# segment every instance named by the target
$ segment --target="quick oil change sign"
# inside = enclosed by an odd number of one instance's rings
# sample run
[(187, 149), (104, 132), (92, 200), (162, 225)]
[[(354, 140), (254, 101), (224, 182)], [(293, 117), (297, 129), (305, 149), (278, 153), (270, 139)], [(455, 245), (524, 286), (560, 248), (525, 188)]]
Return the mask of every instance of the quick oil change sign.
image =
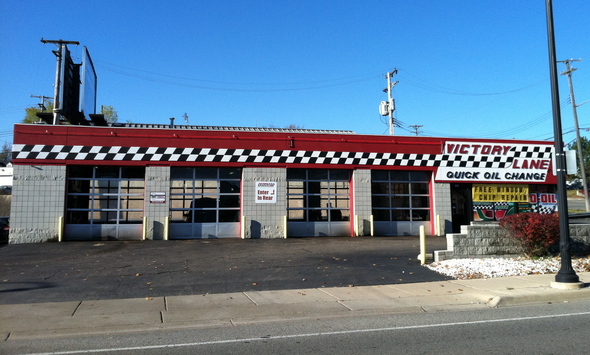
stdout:
[(552, 174), (552, 159), (553, 149), (551, 145), (518, 144), (513, 143), (445, 142), (441, 163), (436, 174), (436, 181), (479, 182), (512, 182), (516, 183), (535, 182), (546, 182), (548, 174)]

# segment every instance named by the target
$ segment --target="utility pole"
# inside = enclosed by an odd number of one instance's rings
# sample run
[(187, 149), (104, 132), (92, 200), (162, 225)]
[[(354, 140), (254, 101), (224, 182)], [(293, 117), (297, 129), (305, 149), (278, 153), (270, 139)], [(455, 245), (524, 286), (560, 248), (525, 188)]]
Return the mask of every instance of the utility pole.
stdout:
[(565, 63), (566, 67), (566, 71), (562, 72), (561, 75), (567, 75), (568, 79), (571, 100), (576, 133), (577, 144), (579, 164), (581, 172), (585, 202), (586, 212), (590, 212), (590, 200), (588, 194), (588, 185), (583, 154), (580, 136), (580, 131), (578, 122), (577, 111), (577, 106), (575, 100), (573, 86), (572, 82), (571, 73), (577, 69), (570, 66), (570, 62), (577, 62), (582, 60), (580, 59), (575, 60), (573, 59), (569, 59), (562, 61), (556, 61), (559, 63)]
[(80, 43), (76, 41), (52, 40), (46, 40), (42, 38), (41, 41), (43, 44), (50, 43), (56, 44), (58, 46), (58, 50), (52, 51), (57, 58), (56, 70), (56, 74), (54, 96), (54, 110), (53, 124), (55, 125), (60, 122), (61, 116), (59, 109), (61, 102), (63, 98), (59, 96), (62, 84), (60, 80), (61, 76), (62, 64), (62, 59), (63, 47), (68, 44), (72, 44), (79, 45)]
[(389, 125), (390, 135), (394, 135), (394, 123), (393, 112), (395, 109), (395, 104), (393, 99), (391, 89), (399, 82), (397, 81), (392, 83), (391, 80), (392, 76), (397, 73), (397, 69), (387, 73), (386, 76), (388, 84), (387, 88), (382, 91), (388, 93), (387, 109), (389, 117)]
[(409, 127), (413, 128), (415, 131), (416, 136), (420, 135), (419, 134), (419, 128), (423, 127), (423, 125), (410, 125)]
[(48, 97), (41, 95), (42, 96), (32, 95), (31, 93), (30, 97), (37, 98), (41, 99), (42, 101), (38, 106), (40, 107), (41, 111), (41, 112), (45, 112), (46, 108), (45, 104), (46, 100), (54, 99), (52, 97)]

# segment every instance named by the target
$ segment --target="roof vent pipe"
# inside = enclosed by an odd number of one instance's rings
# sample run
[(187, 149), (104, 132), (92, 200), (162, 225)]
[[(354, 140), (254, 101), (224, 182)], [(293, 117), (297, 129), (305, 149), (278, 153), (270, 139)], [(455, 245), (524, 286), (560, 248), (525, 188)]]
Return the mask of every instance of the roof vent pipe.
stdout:
[(170, 128), (174, 128), (174, 119), (176, 118), (172, 117), (170, 119)]

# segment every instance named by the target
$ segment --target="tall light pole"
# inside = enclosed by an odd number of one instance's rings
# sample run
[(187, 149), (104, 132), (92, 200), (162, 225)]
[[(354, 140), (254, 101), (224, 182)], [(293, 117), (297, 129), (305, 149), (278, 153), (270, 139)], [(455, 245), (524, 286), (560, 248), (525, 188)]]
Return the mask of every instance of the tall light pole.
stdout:
[(577, 105), (576, 105), (573, 87), (571, 73), (578, 69), (569, 67), (571, 62), (581, 61), (581, 59), (576, 60), (572, 59), (561, 61), (557, 62), (566, 64), (566, 70), (560, 75), (567, 75), (568, 79), (571, 100), (576, 134), (579, 166), (580, 166), (584, 195), (585, 202), (586, 212), (590, 212), (590, 199), (588, 195), (588, 185), (583, 154), (578, 120), (577, 113)]
[(571, 247), (569, 231), (568, 209), (566, 193), (566, 163), (563, 144), (562, 134), (558, 79), (553, 21), (552, 0), (546, 0), (546, 9), (549, 57), (553, 116), (554, 132), (555, 155), (557, 175), (558, 204), (560, 231), (560, 245), (561, 267), (555, 278), (555, 283), (559, 288), (559, 284), (579, 284), (579, 277), (572, 268), (571, 257)]

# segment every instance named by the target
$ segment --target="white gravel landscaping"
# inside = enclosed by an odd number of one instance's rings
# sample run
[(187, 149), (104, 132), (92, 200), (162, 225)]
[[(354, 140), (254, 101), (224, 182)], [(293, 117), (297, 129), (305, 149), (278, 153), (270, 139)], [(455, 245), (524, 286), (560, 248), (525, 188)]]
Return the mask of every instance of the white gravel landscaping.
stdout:
[[(519, 276), (537, 274), (554, 274), (558, 272), (560, 268), (561, 262), (559, 257), (546, 258), (535, 260), (523, 257), (521, 258), (494, 258), (472, 259), (454, 259), (446, 260), (425, 265), (428, 268), (443, 275), (464, 280), (466, 279), (489, 278), (511, 276)], [(590, 257), (585, 258), (572, 258), (572, 266), (576, 273), (581, 272), (590, 272)]]

